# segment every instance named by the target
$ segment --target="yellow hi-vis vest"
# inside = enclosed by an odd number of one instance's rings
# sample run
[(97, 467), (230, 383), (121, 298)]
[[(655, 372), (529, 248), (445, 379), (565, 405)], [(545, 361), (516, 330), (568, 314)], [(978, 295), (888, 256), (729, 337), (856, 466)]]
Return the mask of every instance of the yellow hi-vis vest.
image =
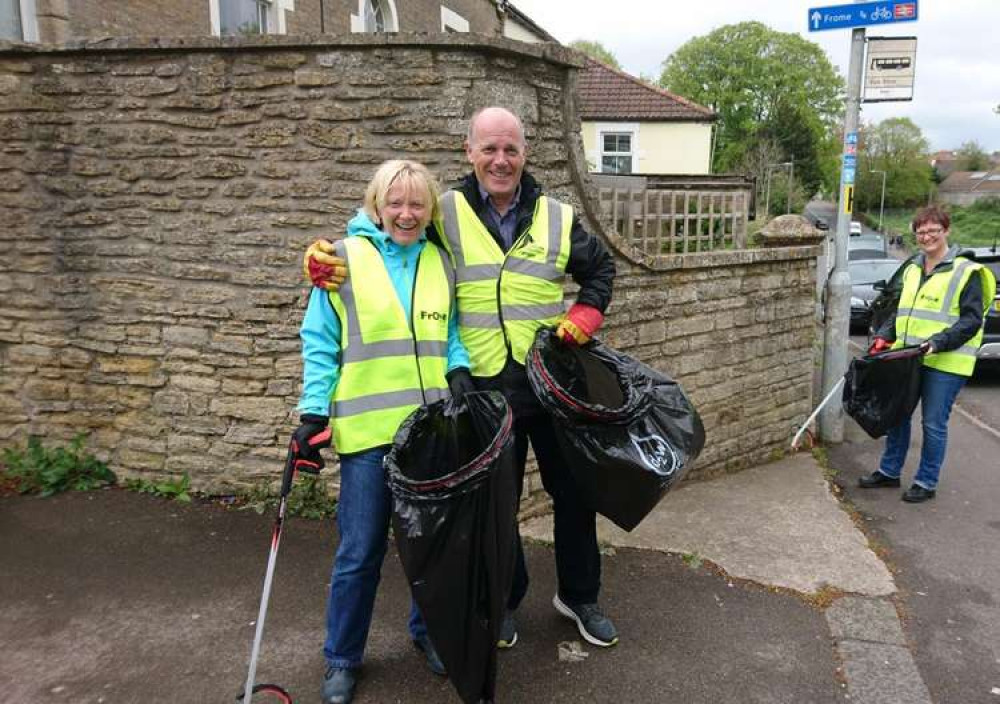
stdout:
[[(977, 275), (983, 288), (984, 313), (992, 305), (996, 286), (995, 280), (990, 270), (963, 257), (956, 257), (950, 269), (933, 273), (921, 287), (921, 265), (915, 262), (908, 265), (904, 273), (902, 290), (895, 323), (896, 339), (893, 348), (923, 343), (933, 335), (950, 327), (959, 320), (960, 293), (972, 275)], [(923, 358), (924, 365), (943, 371), (965, 376), (972, 376), (977, 353), (982, 341), (983, 331), (981, 326), (976, 334), (958, 349), (931, 354)]]
[(418, 259), (411, 303), (411, 320), (407, 319), (380, 253), (369, 239), (357, 235), (334, 243), (335, 254), (347, 260), (350, 276), (337, 291), (328, 295), (342, 326), (341, 374), (333, 395), (331, 418), (335, 448), (340, 453), (354, 453), (391, 443), (400, 424), (418, 406), (448, 397), (447, 376), (448, 317), (454, 290), (454, 273), (444, 253), (432, 243), (426, 243)]
[(444, 194), (440, 201), (441, 220), (436, 224), (455, 265), (459, 334), (471, 358), (471, 375), (479, 377), (495, 376), (503, 369), (509, 351), (514, 360), (523, 364), (538, 328), (556, 324), (565, 312), (563, 287), (570, 248), (570, 232), (573, 220), (573, 208), (541, 195), (536, 203), (531, 226), (517, 239), (505, 255), (462, 193), (452, 190)]

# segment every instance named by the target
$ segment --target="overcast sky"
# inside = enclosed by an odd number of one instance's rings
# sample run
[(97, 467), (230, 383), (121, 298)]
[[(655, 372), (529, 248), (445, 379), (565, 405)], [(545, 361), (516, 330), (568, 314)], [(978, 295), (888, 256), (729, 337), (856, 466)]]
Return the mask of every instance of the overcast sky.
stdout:
[[(872, 122), (895, 116), (907, 116), (919, 125), (933, 150), (959, 147), (965, 141), (976, 140), (988, 151), (1000, 151), (1000, 116), (991, 111), (1000, 101), (1000, 0), (919, 0), (919, 20), (867, 28), (867, 36), (918, 36), (916, 76), (913, 101), (862, 104), (862, 121)], [(607, 0), (513, 0), (516, 6), (564, 44), (576, 39), (598, 40), (612, 51), (627, 72), (659, 78), (662, 61), (688, 40), (727, 24), (757, 20), (781, 32), (795, 32), (820, 45), (846, 81), (851, 33), (850, 29), (812, 32), (806, 28), (809, 8), (851, 3), (808, 0), (775, 0), (767, 3), (742, 0), (691, 0), (687, 2), (660, 0), (630, 0), (624, 3)]]

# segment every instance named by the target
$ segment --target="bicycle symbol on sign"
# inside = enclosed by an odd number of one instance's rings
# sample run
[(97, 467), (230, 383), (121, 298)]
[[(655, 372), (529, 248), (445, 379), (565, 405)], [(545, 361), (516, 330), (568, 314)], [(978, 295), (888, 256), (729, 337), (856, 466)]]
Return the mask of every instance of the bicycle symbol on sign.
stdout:
[(880, 6), (871, 12), (871, 19), (874, 21), (887, 21), (892, 19), (892, 13), (887, 6)]

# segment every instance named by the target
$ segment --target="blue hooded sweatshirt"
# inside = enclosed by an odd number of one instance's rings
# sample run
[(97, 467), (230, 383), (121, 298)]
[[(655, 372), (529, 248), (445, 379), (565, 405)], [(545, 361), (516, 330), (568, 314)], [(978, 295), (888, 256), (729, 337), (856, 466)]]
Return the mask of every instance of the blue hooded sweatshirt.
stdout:
[[(300, 331), (304, 366), (302, 394), (297, 408), (301, 413), (329, 416), (332, 397), (340, 376), (340, 359), (342, 327), (325, 290), (313, 287)], [(429, 246), (424, 232), (410, 245), (400, 246), (373, 223), (364, 211), (360, 211), (348, 224), (347, 236), (366, 236), (376, 245), (408, 320), (411, 314), (411, 299), (417, 262), (424, 247)], [(455, 304), (452, 300), (448, 331), (447, 372), (470, 365), (468, 352), (459, 339)]]

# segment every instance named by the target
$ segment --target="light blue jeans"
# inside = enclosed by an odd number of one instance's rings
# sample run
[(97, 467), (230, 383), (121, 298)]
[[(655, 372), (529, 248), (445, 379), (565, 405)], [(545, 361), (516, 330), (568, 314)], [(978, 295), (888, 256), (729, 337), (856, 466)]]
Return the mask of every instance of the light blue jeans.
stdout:
[[(967, 377), (923, 366), (921, 370), (921, 402), (923, 441), (919, 466), (913, 482), (927, 490), (935, 490), (946, 452), (947, 442), (947, 427), (953, 404)], [(911, 434), (911, 417), (887, 434), (885, 450), (881, 459), (879, 471), (889, 477), (898, 478), (901, 474), (909, 447)]]
[[(340, 538), (334, 562), (327, 608), (327, 634), (324, 646), (324, 656), (330, 666), (351, 669), (361, 665), (373, 614), (375, 596), (386, 551), (391, 507), (391, 496), (382, 462), (388, 448), (377, 448), (357, 454), (341, 456), (341, 476), (337, 520)], [(426, 627), (414, 601), (411, 605), (409, 628), (412, 639), (427, 637)]]

